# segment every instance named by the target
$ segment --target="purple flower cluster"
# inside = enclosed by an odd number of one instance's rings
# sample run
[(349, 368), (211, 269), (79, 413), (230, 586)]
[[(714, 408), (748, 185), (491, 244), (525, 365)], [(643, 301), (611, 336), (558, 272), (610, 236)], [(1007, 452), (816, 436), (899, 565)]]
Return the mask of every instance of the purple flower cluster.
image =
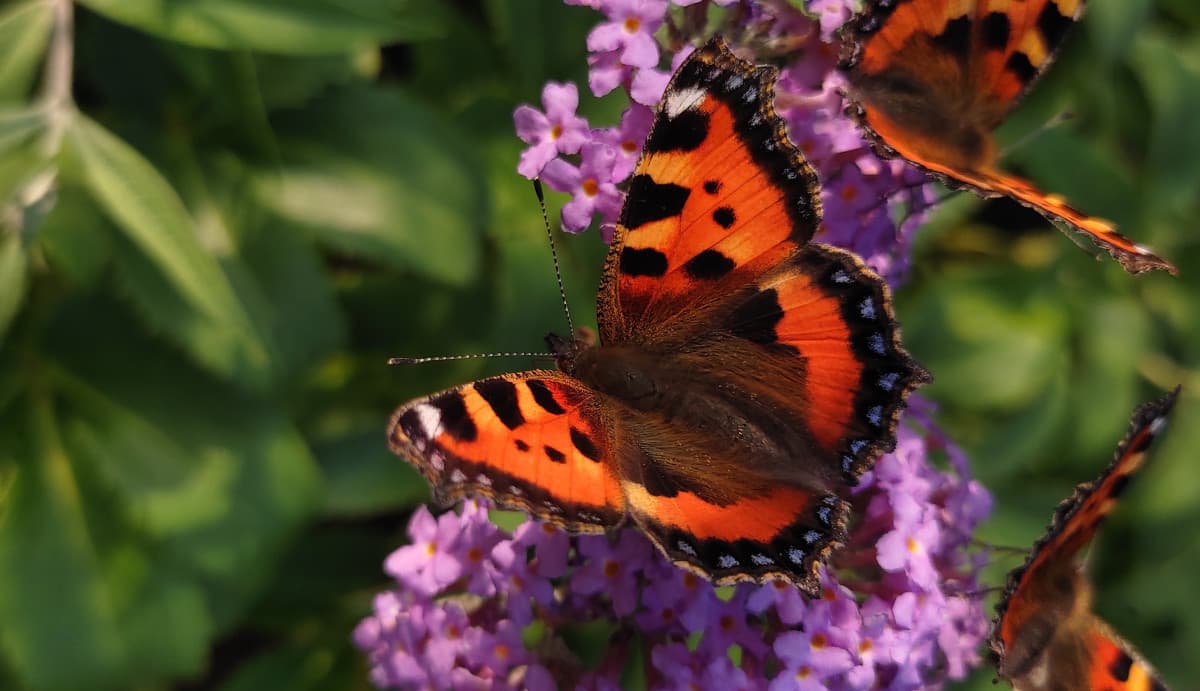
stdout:
[[(597, 220), (604, 239), (609, 241), (624, 198), (620, 185), (629, 178), (651, 125), (653, 112), (673, 72), (695, 46), (712, 33), (722, 33), (741, 54), (761, 56), (783, 66), (776, 88), (776, 108), (788, 125), (790, 135), (820, 175), (825, 219), (816, 239), (852, 250), (894, 285), (905, 278), (912, 235), (933, 200), (924, 175), (901, 161), (884, 161), (877, 157), (852, 120), (844, 114), (843, 78), (836, 68), (838, 49), (833, 33), (852, 15), (848, 0), (810, 0), (807, 15), (785, 0), (599, 0), (566, 0), (568, 4), (590, 6), (606, 17), (588, 36), (589, 89), (597, 98), (621, 87), (631, 100), (617, 127), (592, 128), (575, 113), (580, 97), (574, 85), (547, 83), (542, 95), (543, 112), (523, 104), (514, 111), (517, 134), (528, 144), (517, 170), (527, 178), (541, 177), (550, 189), (572, 195), (561, 211), (562, 227), (569, 232), (581, 232)], [(675, 51), (660, 46), (655, 35), (668, 35)], [(708, 5), (724, 7), (710, 18)]]
[[(385, 569), (397, 582), (396, 589), (376, 596), (373, 613), (358, 626), (354, 640), (369, 656), (373, 681), (379, 688), (619, 688), (635, 646), (643, 655), (647, 688), (910, 689), (937, 687), (944, 679), (958, 679), (980, 661), (978, 650), (989, 626), (977, 593), (978, 555), (968, 551), (970, 533), (991, 508), (988, 493), (968, 476), (964, 457), (925, 418), (919, 403), (899, 432), (896, 451), (881, 458), (852, 496), (860, 520), (823, 578), (823, 596), (810, 600), (785, 581), (721, 588), (668, 562), (638, 530), (629, 527), (606, 535), (570, 536), (546, 523), (530, 519), (508, 534), (495, 527), (481, 504), (469, 500), (461, 510), (434, 518), (423, 506), (414, 514), (408, 529), (412, 542), (389, 556)], [(589, 627), (602, 658), (586, 664), (568, 644)], [(950, 471), (941, 473), (930, 462), (944, 454)]]

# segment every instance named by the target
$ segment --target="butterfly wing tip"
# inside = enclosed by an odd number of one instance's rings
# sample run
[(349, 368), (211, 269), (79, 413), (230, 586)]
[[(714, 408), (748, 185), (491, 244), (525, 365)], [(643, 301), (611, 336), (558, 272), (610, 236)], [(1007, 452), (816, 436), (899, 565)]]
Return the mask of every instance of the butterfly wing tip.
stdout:
[(1109, 251), (1112, 255), (1122, 266), (1128, 272), (1135, 275), (1157, 270), (1163, 270), (1175, 277), (1179, 277), (1179, 269), (1171, 262), (1159, 256), (1147, 247), (1139, 244), (1134, 246), (1136, 252), (1124, 251)]

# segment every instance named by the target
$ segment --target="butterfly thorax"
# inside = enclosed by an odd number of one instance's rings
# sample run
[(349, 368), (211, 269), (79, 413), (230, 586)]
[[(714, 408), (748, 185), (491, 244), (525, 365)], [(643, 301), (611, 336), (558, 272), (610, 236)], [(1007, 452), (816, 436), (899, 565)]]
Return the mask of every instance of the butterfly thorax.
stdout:
[(726, 372), (720, 375), (669, 352), (658, 352), (638, 345), (622, 344), (582, 348), (573, 358), (573, 375), (613, 401), (622, 419), (611, 428), (632, 430), (636, 445), (618, 443), (626, 470), (636, 478), (651, 472), (702, 494), (714, 486), (738, 488), (742, 492), (764, 491), (780, 482), (827, 492), (834, 480), (813, 467), (811, 460), (823, 453), (803, 427), (763, 392), (751, 391)]

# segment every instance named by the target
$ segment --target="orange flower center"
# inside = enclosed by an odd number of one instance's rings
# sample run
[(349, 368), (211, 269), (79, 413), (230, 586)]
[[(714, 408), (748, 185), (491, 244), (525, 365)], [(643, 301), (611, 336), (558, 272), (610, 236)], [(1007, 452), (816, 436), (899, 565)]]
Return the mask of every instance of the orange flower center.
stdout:
[(864, 654), (870, 652), (873, 647), (873, 642), (869, 639), (865, 639), (860, 642), (858, 647), (860, 652)]
[(913, 537), (908, 537), (906, 541), (906, 546), (909, 552), (915, 554), (919, 552), (921, 548), (920, 543), (916, 541)]
[(812, 649), (817, 650), (824, 649), (828, 644), (828, 640), (824, 633), (816, 633), (811, 639), (810, 644)]
[(808, 679), (812, 675), (812, 671), (811, 667), (807, 665), (803, 665), (797, 670), (796, 674), (796, 678), (800, 680)]
[(620, 572), (620, 567), (618, 563), (611, 560), (606, 560), (604, 568), (604, 573), (607, 578), (614, 578), (618, 576)]
[(629, 33), (635, 33), (639, 29), (640, 25), (640, 20), (635, 17), (628, 17), (624, 22), (624, 26), (625, 30)]
[(556, 124), (551, 128), (550, 135), (552, 139), (558, 139), (562, 134), (562, 125)]
[(857, 188), (851, 185), (847, 185), (841, 189), (841, 196), (843, 200), (848, 202), (856, 199), (858, 192)]
[(473, 563), (477, 563), (481, 562), (483, 558), (483, 554), (482, 550), (477, 547), (473, 547), (468, 551), (467, 556), (468, 560)]
[(584, 193), (590, 197), (594, 197), (598, 193), (599, 185), (597, 181), (593, 178), (588, 178), (583, 181), (581, 186)]
[(621, 144), (621, 148), (627, 153), (631, 153), (637, 150), (637, 145), (634, 141), (630, 140), (624, 140)]

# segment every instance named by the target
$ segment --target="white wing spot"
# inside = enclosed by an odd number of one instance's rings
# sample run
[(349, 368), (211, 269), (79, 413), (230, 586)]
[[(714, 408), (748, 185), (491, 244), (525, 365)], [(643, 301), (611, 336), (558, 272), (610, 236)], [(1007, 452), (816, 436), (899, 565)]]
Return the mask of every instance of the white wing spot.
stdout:
[(790, 561), (796, 565), (802, 564), (805, 558), (805, 552), (798, 548), (793, 547), (788, 550), (787, 554)]
[(430, 464), (436, 471), (440, 472), (444, 470), (444, 457), (441, 452), (434, 450), (429, 453), (428, 458)]
[(1166, 424), (1167, 420), (1165, 417), (1158, 417), (1151, 422), (1149, 426), (1149, 430), (1152, 435), (1157, 435), (1163, 428)]
[(450, 479), (455, 483), (462, 483), (466, 481), (467, 477), (461, 470), (456, 468), (450, 475)]
[(706, 93), (700, 88), (686, 88), (667, 92), (664, 104), (664, 109), (668, 117), (673, 119), (688, 110), (698, 107), (703, 101)]
[(803, 538), (807, 544), (812, 544), (818, 542), (822, 537), (824, 535), (820, 532), (815, 530), (809, 530), (804, 534)]
[(727, 554), (718, 557), (718, 564), (719, 568), (728, 569), (736, 567), (740, 564), (737, 559), (731, 555)]
[(688, 543), (680, 539), (677, 543), (678, 550), (690, 556), (695, 557), (697, 554), (695, 549)]
[(523, 495), (523, 490), (519, 487), (515, 485), (508, 488), (509, 493), (513, 495), (518, 497)]
[(883, 336), (879, 332), (869, 337), (869, 349), (873, 352), (879, 355), (884, 355), (886, 351)]
[(853, 463), (853, 457), (843, 455), (842, 460), (842, 468), (843, 472), (848, 472), (851, 470)]
[(426, 439), (431, 439), (435, 437), (441, 426), (441, 415), (439, 410), (433, 406), (428, 404), (423, 403), (417, 405), (414, 409), (418, 417), (419, 422)]
[(764, 554), (756, 553), (751, 556), (751, 560), (755, 565), (762, 566), (766, 566), (774, 564), (774, 560)]
[(847, 284), (852, 282), (851, 277), (843, 270), (837, 270), (833, 275), (833, 279), (835, 283), (843, 284)]
[(817, 510), (817, 514), (819, 519), (823, 524), (829, 525), (831, 520), (830, 517), (831, 508), (827, 506), (823, 506)]
[(725, 84), (726, 89), (730, 91), (735, 91), (744, 84), (744, 80), (739, 74), (731, 74), (726, 81)]
[(850, 443), (850, 448), (852, 453), (856, 455), (866, 446), (867, 442), (864, 440), (855, 440)]
[(485, 475), (481, 473), (476, 476), (475, 481), (478, 484), (485, 487), (491, 487), (492, 483), (491, 479)]

